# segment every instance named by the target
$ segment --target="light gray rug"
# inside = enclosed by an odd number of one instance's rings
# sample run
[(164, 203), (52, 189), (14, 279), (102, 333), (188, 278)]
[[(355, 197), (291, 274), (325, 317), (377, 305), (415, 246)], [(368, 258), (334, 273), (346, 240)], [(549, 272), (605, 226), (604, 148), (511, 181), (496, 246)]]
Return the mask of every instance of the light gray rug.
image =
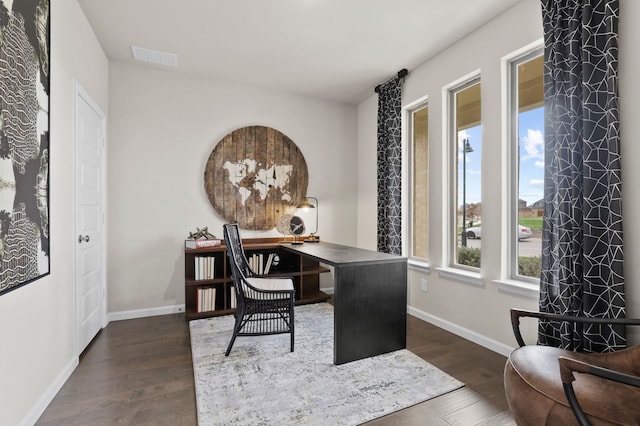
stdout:
[(356, 425), (410, 406), (462, 387), (461, 383), (407, 350), (402, 350), (337, 366), (333, 364), (333, 307), (327, 303), (295, 307), (295, 352), (289, 352), (289, 335), (238, 337), (228, 358), (223, 355), (232, 334), (233, 316), (227, 316), (191, 321), (190, 326), (199, 425), (282, 425), (299, 424), (322, 425)]

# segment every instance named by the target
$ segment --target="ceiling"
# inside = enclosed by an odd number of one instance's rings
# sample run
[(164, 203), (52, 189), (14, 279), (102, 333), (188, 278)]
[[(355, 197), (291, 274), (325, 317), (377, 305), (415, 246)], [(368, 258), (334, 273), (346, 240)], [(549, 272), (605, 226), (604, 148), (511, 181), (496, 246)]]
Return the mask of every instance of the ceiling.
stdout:
[(403, 67), (410, 71), (521, 0), (178, 0), (78, 0), (109, 59), (124, 62), (134, 62), (131, 45), (178, 55), (178, 68), (155, 65), (144, 65), (211, 77), (215, 79), (251, 85), (347, 103), (358, 103), (373, 93), (374, 87), (392, 77)]

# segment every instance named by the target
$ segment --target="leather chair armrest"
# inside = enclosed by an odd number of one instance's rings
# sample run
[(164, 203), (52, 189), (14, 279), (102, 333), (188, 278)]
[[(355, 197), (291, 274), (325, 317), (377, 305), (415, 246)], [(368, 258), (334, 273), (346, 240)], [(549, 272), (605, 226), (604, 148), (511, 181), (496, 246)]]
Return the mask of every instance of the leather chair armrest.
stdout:
[(510, 312), (512, 328), (517, 342), (520, 347), (524, 346), (526, 344), (523, 339), (519, 328), (520, 322), (520, 318), (526, 317), (537, 318), (542, 320), (561, 321), (576, 323), (605, 324), (615, 325), (640, 326), (640, 319), (614, 318), (593, 318), (577, 316), (563, 315), (531, 311), (512, 308)]
[(609, 380), (637, 387), (640, 387), (640, 377), (626, 374), (605, 368), (596, 366), (582, 361), (565, 357), (559, 357), (558, 359), (563, 386), (567, 400), (580, 426), (586, 426), (591, 425), (577, 399), (573, 386), (573, 382), (575, 379), (574, 372), (594, 375)]
[(589, 363), (565, 357), (559, 357), (558, 360), (560, 367), (560, 372), (563, 383), (570, 384), (575, 380), (574, 372), (585, 374), (590, 374), (595, 376), (636, 387), (640, 387), (640, 377), (597, 366)]

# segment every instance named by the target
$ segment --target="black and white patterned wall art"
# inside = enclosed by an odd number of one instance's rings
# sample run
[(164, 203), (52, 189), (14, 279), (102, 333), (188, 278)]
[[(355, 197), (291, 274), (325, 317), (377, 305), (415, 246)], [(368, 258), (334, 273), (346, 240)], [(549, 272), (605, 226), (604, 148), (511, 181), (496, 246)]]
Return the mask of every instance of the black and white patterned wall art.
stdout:
[(48, 274), (50, 269), (49, 250), (49, 89), (50, 36), (49, 0), (0, 0), (0, 294), (8, 292)]

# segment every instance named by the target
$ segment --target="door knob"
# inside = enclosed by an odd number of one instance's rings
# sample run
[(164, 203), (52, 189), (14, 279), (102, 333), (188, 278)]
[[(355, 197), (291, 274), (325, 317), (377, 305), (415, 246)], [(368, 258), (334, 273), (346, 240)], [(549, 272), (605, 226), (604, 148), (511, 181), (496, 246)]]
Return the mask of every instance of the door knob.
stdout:
[(85, 236), (79, 235), (78, 240), (79, 243), (85, 242), (89, 242), (90, 241), (90, 237), (87, 235)]

